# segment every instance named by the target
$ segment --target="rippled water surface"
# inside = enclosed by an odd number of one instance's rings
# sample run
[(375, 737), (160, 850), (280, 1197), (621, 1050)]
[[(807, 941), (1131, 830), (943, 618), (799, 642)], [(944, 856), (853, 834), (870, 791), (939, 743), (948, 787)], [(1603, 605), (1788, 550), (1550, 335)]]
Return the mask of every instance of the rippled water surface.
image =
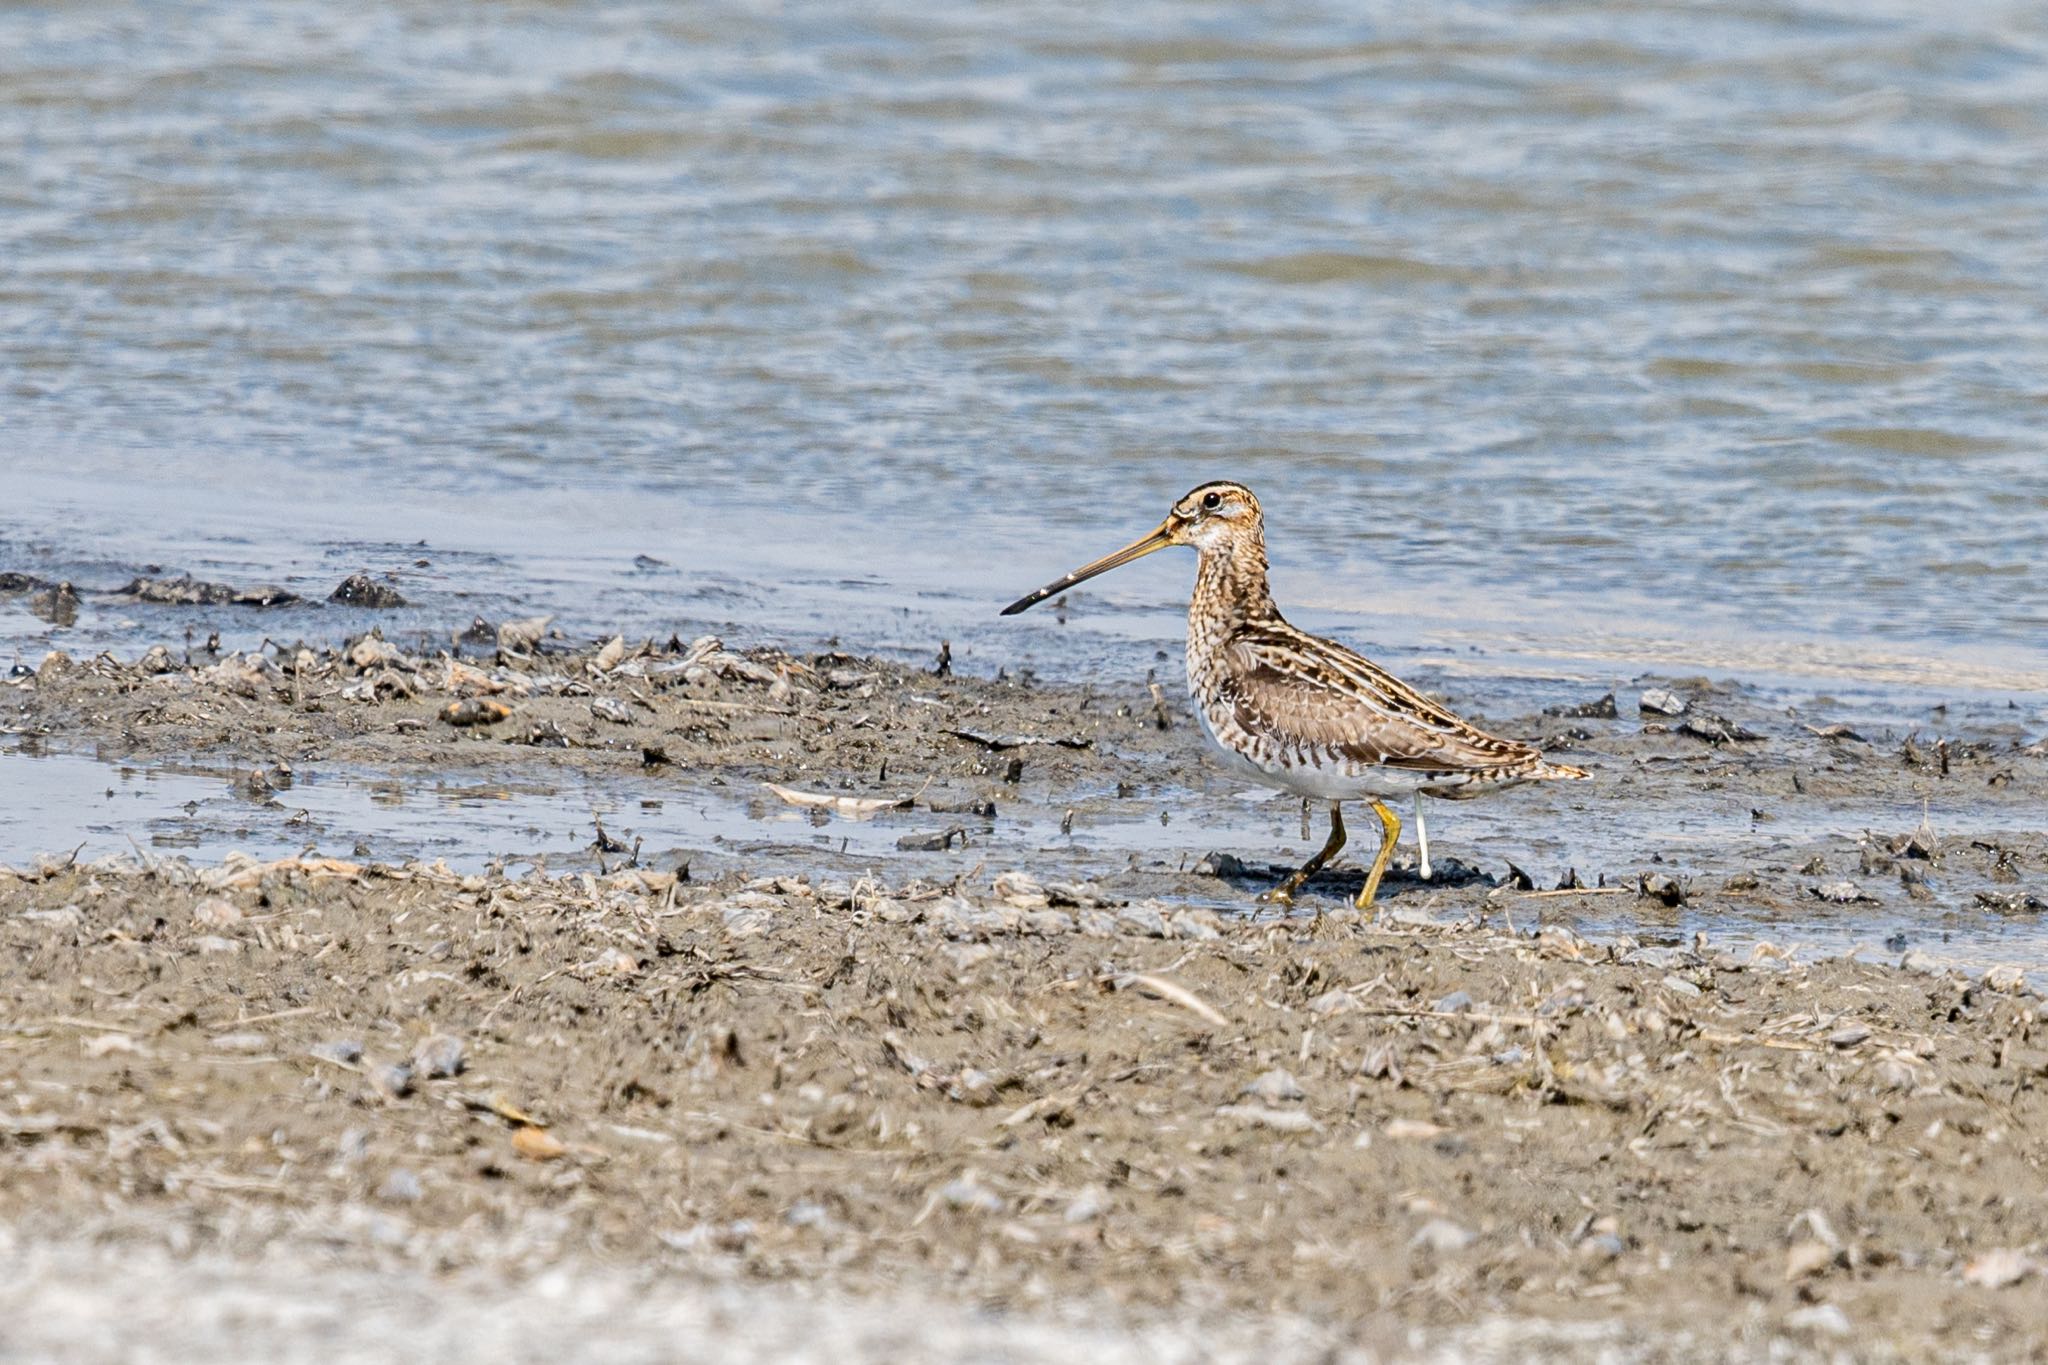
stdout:
[[(997, 631), (991, 606), (1152, 524), (1167, 499), (1204, 476), (1238, 474), (1266, 498), (1282, 600), (1392, 654), (1507, 656), (1585, 670), (1688, 666), (1840, 676), (1883, 687), (2036, 690), (2048, 679), (2048, 580), (2034, 562), (2048, 534), (2048, 11), (2029, 3), (1220, 4), (384, 3), (40, 6), (0, 10), (0, 566), (115, 587), (144, 563), (322, 589), (352, 567), (395, 570), (427, 621), (550, 606), (587, 625), (733, 623), (909, 648), (949, 634), (987, 663), (1136, 668), (1114, 641), (1172, 636), (1187, 569), (1155, 561), (1102, 584), (1092, 631), (1031, 616)], [(0, 600), (0, 645), (96, 639), (134, 615), (92, 599), (68, 635)]]

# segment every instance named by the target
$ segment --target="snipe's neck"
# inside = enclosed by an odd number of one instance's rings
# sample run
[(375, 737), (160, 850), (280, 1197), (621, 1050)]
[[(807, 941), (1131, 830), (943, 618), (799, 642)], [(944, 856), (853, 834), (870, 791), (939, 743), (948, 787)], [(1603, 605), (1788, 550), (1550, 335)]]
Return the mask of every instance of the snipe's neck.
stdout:
[(1255, 527), (1219, 546), (1201, 549), (1192, 607), (1195, 615), (1219, 619), (1227, 625), (1237, 625), (1278, 615), (1268, 588), (1267, 563), (1262, 531)]

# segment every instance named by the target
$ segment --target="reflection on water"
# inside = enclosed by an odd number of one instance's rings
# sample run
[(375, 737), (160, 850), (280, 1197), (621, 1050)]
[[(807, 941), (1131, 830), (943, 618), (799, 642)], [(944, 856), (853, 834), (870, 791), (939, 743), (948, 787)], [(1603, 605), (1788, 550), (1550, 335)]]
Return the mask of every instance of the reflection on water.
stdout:
[[(1511, 654), (1695, 667), (1756, 654), (1906, 683), (2040, 687), (2048, 582), (2031, 564), (2048, 533), (2048, 466), (2039, 449), (2048, 343), (2048, 10), (2015, 0), (1961, 6), (1797, 0), (1739, 6), (1281, 3), (622, 5), (532, 0), (485, 5), (260, 1), (186, 5), (173, 25), (146, 7), (17, 6), (0, 13), (0, 367), (9, 448), (0, 565), (112, 585), (144, 561), (320, 585), (357, 566), (397, 569), (439, 627), (477, 607), (555, 606), (586, 622), (744, 621), (924, 648), (939, 634), (1084, 669), (1105, 652), (1037, 620), (995, 635), (989, 607), (1131, 534), (1198, 477), (1233, 471), (1268, 501), (1281, 597), (1397, 653), (1517, 628)], [(1153, 563), (1099, 585), (1102, 599), (1151, 610), (1130, 630), (1163, 637), (1186, 573)], [(6, 634), (39, 645), (43, 624), (0, 602)], [(89, 601), (85, 639), (124, 614)], [(669, 561), (668, 576), (635, 576), (636, 552)]]

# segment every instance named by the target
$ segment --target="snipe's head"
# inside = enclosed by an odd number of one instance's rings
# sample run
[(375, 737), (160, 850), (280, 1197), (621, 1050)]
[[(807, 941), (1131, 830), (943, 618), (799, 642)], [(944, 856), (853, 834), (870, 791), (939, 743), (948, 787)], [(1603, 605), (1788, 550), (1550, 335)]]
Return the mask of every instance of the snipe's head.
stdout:
[(1244, 542), (1263, 543), (1261, 506), (1246, 486), (1227, 480), (1201, 484), (1176, 501), (1165, 520), (1146, 536), (1035, 591), (1004, 608), (1001, 615), (1016, 614), (1083, 581), (1172, 545), (1191, 545), (1206, 554), (1231, 552)]
[(1175, 529), (1172, 543), (1193, 545), (1204, 551), (1219, 551), (1231, 549), (1236, 543), (1262, 533), (1262, 511), (1257, 499), (1247, 487), (1231, 481), (1215, 481), (1197, 487), (1176, 502), (1165, 525)]

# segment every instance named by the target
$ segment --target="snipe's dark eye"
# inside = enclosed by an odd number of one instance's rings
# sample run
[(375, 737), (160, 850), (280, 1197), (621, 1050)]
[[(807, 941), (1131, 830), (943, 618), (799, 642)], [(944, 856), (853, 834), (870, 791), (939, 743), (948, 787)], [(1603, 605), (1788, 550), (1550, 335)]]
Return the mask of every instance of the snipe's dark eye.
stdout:
[(1201, 504), (1204, 510), (1213, 511), (1220, 507), (1221, 501), (1221, 496), (1219, 492), (1211, 491), (1204, 496)]

